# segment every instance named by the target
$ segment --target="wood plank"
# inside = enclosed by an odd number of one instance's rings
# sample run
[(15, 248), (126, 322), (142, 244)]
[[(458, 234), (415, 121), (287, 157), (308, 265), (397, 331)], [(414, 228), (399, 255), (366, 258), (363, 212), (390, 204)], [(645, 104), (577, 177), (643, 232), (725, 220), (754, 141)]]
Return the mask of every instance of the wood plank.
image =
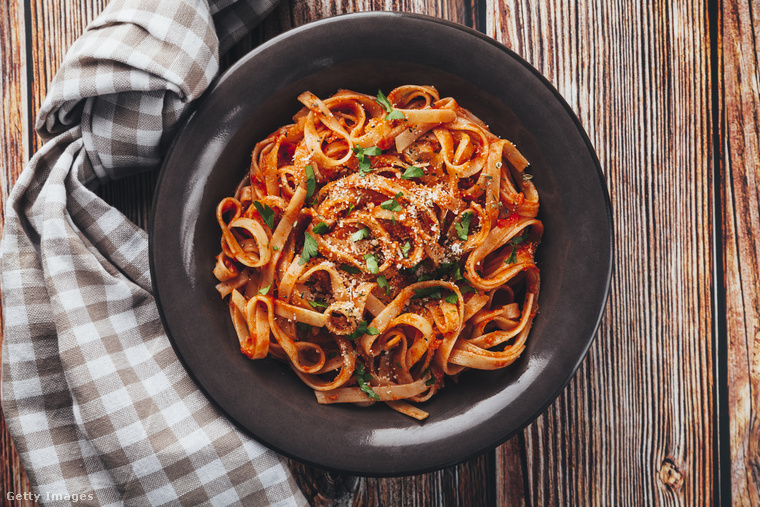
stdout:
[[(616, 262), (611, 294), (600, 331), (578, 374), (550, 409), (524, 432), (527, 503), (539, 505), (587, 505), (628, 504), (700, 505), (713, 503), (715, 493), (713, 420), (715, 384), (711, 336), (711, 180), (711, 104), (708, 18), (705, 3), (685, 0), (644, 3), (619, 1), (557, 0), (544, 2), (504, 1), (499, 8), (489, 4), (486, 31), (526, 58), (556, 86), (580, 119), (597, 150), (610, 192), (614, 213)], [(497, 455), (497, 468), (505, 478), (516, 468), (514, 452), (502, 447)], [(501, 500), (510, 497), (511, 491), (500, 490)]]
[[(70, 2), (51, 2), (43, 0), (28, 0), (30, 16), (27, 22), (31, 35), (31, 62), (33, 77), (30, 88), (32, 114), (36, 115), (47, 93), (48, 87), (56, 73), (67, 51), (93, 19), (107, 6), (108, 0), (78, 0)], [(39, 137), (35, 136), (32, 145), (32, 154), (41, 146)]]
[[(2, 160), (2, 203), (5, 203), (12, 186), (29, 157), (29, 139), (27, 82), (25, 21), (23, 5), (19, 0), (9, 0), (0, 13), (0, 64), (2, 68), (2, 78), (0, 82), (0, 95), (2, 99), (2, 107), (0, 113), (0, 141)], [(4, 205), (0, 210), (0, 221), (4, 221)]]
[(760, 235), (760, 197), (757, 192), (760, 181), (760, 97), (757, 90), (760, 77), (760, 46), (757, 41), (760, 36), (760, 3), (748, 0), (724, 0), (722, 4), (720, 53), (719, 74), (723, 79), (721, 101), (722, 109), (721, 136), (725, 141), (720, 161), (724, 185), (721, 189), (723, 215), (722, 220), (728, 341), (728, 399), (730, 415), (730, 447), (732, 504), (745, 506), (760, 505), (760, 377)]
[[(2, 102), (0, 109), (0, 154), (2, 158), (0, 179), (2, 186), (0, 193), (0, 233), (4, 222), (5, 204), (12, 187), (29, 158), (29, 137), (26, 54), (25, 16), (23, 4), (16, 0), (3, 1), (3, 7), (0, 13), (0, 68), (2, 68), (2, 78), (0, 82), (0, 95)], [(6, 494), (10, 492), (23, 495), (32, 491), (12, 441), (0, 408), (0, 489), (3, 493), (2, 505), (12, 505)], [(21, 500), (14, 505), (31, 505), (33, 503)], [(0, 330), (0, 351), (2, 344), (2, 334)]]

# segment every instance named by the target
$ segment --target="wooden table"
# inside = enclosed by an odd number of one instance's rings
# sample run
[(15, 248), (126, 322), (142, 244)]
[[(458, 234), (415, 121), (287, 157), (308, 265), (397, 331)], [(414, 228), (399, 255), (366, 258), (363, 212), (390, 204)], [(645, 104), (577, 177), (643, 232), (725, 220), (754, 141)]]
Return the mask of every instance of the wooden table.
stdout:
[[(611, 195), (615, 226), (615, 272), (603, 323), (589, 354), (569, 386), (539, 419), (499, 448), (460, 465), (434, 473), (403, 478), (371, 479), (332, 475), (293, 462), (292, 467), (306, 496), (316, 505), (486, 505), (731, 504), (760, 506), (760, 199), (757, 188), (760, 177), (760, 45), (760, 2), (749, 0), (655, 0), (651, 2), (612, 0), (346, 0), (284, 0), (261, 26), (224, 58), (227, 65), (261, 42), (295, 26), (344, 12), (387, 9), (425, 13), (469, 25), (504, 43), (528, 60), (555, 85), (581, 120), (597, 151)], [(34, 117), (66, 50), (104, 6), (105, 0), (2, 0), (0, 15), (2, 186), (3, 203), (23, 166), (41, 144), (33, 129)], [(145, 174), (103, 187), (99, 193), (144, 228), (157, 174)], [(30, 491), (4, 425), (0, 438), (2, 493)]]

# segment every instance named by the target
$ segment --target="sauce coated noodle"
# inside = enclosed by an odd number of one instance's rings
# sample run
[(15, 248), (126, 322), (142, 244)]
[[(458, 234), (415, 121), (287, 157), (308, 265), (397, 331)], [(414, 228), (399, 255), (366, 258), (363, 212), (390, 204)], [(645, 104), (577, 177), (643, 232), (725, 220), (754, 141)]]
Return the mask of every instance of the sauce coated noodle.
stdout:
[(282, 127), (254, 146), (250, 171), (233, 196), (220, 201), (216, 215), (223, 234), (215, 271), (220, 295), (227, 300), (242, 353), (254, 360), (270, 356), (288, 363), (305, 384), (314, 389), (318, 403), (370, 404), (380, 401), (409, 416), (422, 420), (429, 414), (410, 402), (425, 402), (443, 387), (446, 376), (456, 378), (464, 369), (500, 369), (514, 362), (524, 349), (537, 308), (540, 279), (534, 256), (544, 228), (536, 217), (540, 203), (526, 161), (513, 144), (492, 134), (484, 123), (450, 97), (441, 98), (434, 87), (406, 85), (375, 97), (344, 89), (324, 100), (307, 91), (297, 98), (304, 106), (293, 118), (294, 123)]

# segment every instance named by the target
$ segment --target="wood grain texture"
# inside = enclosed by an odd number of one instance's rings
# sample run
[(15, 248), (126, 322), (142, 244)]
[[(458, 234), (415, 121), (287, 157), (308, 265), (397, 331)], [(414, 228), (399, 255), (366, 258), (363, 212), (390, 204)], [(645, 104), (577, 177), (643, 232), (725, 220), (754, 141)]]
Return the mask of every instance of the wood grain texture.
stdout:
[[(714, 503), (714, 376), (711, 303), (711, 111), (709, 25), (704, 3), (688, 0), (645, 2), (576, 0), (537, 2), (505, 1), (489, 5), (486, 31), (527, 59), (556, 86), (578, 116), (597, 151), (611, 195), (615, 230), (615, 274), (602, 326), (586, 360), (566, 390), (543, 416), (525, 430), (523, 472), (527, 478), (526, 503), (534, 505), (704, 505)], [(497, 456), (497, 467), (504, 478), (514, 471), (514, 453), (501, 448)], [(509, 490), (500, 492), (506, 501)]]
[[(2, 202), (6, 200), (12, 186), (29, 157), (28, 104), (27, 85), (25, 22), (23, 6), (15, 2), (11, 2), (0, 11), (0, 65), (2, 69), (2, 77), (0, 81), (0, 93), (2, 104), (0, 111), (0, 137), (3, 175)], [(4, 217), (4, 209), (0, 209), (0, 221)]]
[[(4, 205), (13, 185), (29, 157), (28, 96), (26, 58), (25, 17), (23, 5), (15, 1), (3, 2), (0, 14), (0, 67), (2, 71), (0, 82), (0, 155), (2, 188), (0, 192), (0, 233), (4, 222)], [(22, 494), (31, 492), (30, 485), (21, 465), (0, 410), (0, 492), (2, 505), (11, 505), (5, 494), (11, 492)], [(31, 505), (31, 502), (21, 501), (14, 505)], [(2, 337), (0, 331), (0, 350), (2, 343)]]
[[(59, 0), (52, 1), (38, 0), (17, 1), (28, 4), (29, 18), (26, 22), (30, 43), (29, 53), (31, 57), (32, 79), (29, 85), (31, 118), (30, 125), (34, 128), (34, 116), (38, 112), (47, 92), (48, 87), (56, 73), (65, 54), (91, 21), (107, 6), (108, 0), (77, 0), (73, 1)], [(41, 145), (41, 140), (35, 135), (31, 146), (33, 154)]]
[(727, 310), (728, 352), (728, 400), (731, 417), (730, 429), (731, 488), (734, 505), (752, 506), (760, 504), (760, 201), (758, 186), (760, 182), (760, 99), (758, 82), (760, 78), (760, 3), (748, 0), (724, 0), (721, 21), (722, 35), (719, 67), (723, 78), (721, 99), (722, 111), (722, 137), (725, 141), (721, 158), (723, 213), (722, 221), (724, 256), (724, 278)]

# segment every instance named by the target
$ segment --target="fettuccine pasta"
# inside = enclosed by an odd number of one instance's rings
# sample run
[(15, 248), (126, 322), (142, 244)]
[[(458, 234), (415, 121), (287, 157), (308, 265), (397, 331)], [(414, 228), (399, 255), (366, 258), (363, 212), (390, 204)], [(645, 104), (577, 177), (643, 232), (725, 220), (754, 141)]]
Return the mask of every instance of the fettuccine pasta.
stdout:
[(513, 144), (492, 134), (484, 123), (450, 97), (441, 98), (434, 87), (406, 85), (375, 97), (343, 89), (325, 100), (307, 91), (297, 97), (304, 107), (285, 125), (254, 146), (250, 171), (234, 193), (220, 202), (215, 213), (222, 232), (221, 247), (214, 270), (220, 295), (226, 299), (242, 353), (254, 360), (270, 356), (287, 363), (323, 404), (340, 403), (369, 404), (381, 402), (406, 415), (422, 420), (429, 414), (412, 403), (428, 400), (443, 387), (446, 376), (455, 378), (466, 369), (498, 370), (514, 362), (522, 353), (537, 310), (540, 279), (534, 256), (544, 228), (536, 217), (540, 203), (526, 161)]

